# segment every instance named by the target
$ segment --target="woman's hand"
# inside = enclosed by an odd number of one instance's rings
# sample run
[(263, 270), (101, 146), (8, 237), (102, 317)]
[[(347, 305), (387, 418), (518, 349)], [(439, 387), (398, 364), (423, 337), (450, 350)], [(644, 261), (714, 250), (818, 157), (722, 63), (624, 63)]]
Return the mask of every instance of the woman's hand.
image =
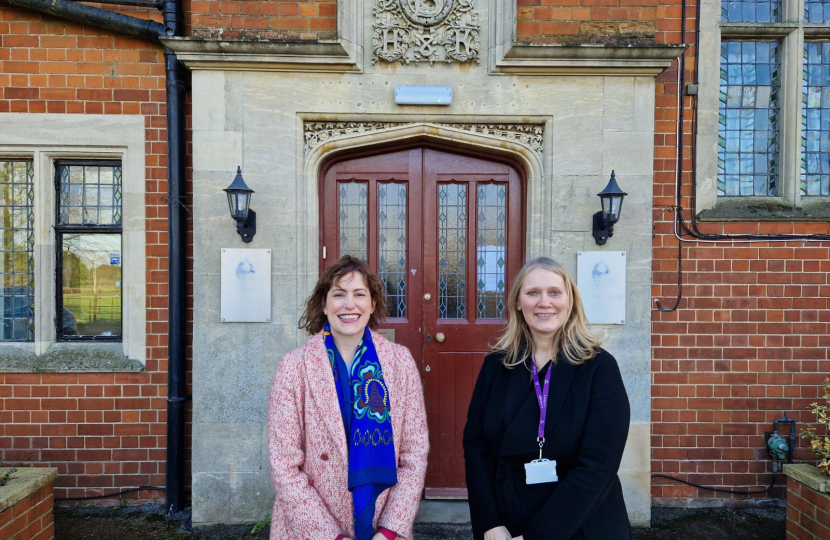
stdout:
[(512, 537), (507, 528), (503, 526), (499, 526), (489, 530), (485, 532), (484, 536), (484, 540), (512, 540)]

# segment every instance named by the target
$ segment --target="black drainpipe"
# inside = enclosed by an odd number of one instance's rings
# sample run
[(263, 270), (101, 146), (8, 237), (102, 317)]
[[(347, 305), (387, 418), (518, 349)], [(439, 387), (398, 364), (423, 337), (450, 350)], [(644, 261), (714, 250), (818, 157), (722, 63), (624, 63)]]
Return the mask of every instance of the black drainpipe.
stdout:
[[(184, 484), (185, 464), (186, 381), (186, 230), (183, 198), (185, 194), (185, 148), (184, 125), (185, 84), (182, 78), (182, 70), (176, 55), (165, 47), (168, 140), (168, 251), (169, 279), (168, 298), (168, 392), (166, 490), (166, 510), (171, 513), (180, 511), (185, 508)], [(177, 0), (164, 0), (163, 9), (166, 36), (172, 37), (179, 33)]]
[[(185, 125), (184, 110), (185, 90), (180, 63), (173, 52), (165, 47), (167, 105), (168, 193), (168, 226), (169, 242), (168, 249), (169, 281), (168, 304), (168, 399), (166, 485), (166, 507), (169, 512), (178, 512), (184, 508), (185, 403), (188, 398), (186, 394), (186, 334), (185, 301), (186, 283), (185, 264), (186, 256), (184, 215), (185, 177)], [(3, 4), (110, 30), (120, 34), (144, 38), (157, 43), (160, 37), (172, 37), (179, 33), (180, 27), (177, 0), (154, 1), (153, 6), (162, 9), (164, 24), (128, 16), (66, 0), (0, 0)], [(110, 3), (122, 3), (116, 0)]]
[(145, 20), (65, 0), (0, 0), (0, 3), (16, 7), (47, 14), (56, 17), (111, 30), (121, 34), (145, 38), (157, 43), (160, 37), (165, 36), (165, 26), (154, 21)]

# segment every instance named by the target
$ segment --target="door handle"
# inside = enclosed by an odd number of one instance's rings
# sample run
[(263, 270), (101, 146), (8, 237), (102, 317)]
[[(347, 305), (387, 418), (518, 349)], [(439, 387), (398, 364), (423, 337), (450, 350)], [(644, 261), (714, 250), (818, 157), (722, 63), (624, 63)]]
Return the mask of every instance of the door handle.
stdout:
[(445, 335), (442, 333), (437, 333), (436, 336), (436, 341), (440, 343), (442, 343), (445, 339)]

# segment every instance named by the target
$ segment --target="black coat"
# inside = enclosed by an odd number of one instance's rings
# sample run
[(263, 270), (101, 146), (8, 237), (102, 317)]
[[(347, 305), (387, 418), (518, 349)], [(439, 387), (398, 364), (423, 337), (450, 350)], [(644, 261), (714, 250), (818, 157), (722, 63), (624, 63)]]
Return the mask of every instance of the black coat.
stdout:
[(470, 405), (463, 441), (469, 502), (474, 538), (481, 539), (486, 531), (497, 526), (506, 526), (514, 537), (523, 535), (524, 540), (629, 540), (631, 533), (620, 482), (617, 474), (628, 434), (630, 415), (629, 402), (616, 360), (602, 349), (594, 358), (579, 366), (571, 365), (560, 353), (551, 375), (543, 457), (557, 462), (558, 482), (530, 485), (525, 482), (524, 462), (539, 458), (537, 434), (540, 412), (529, 369), (520, 365), (511, 369), (504, 368), (502, 353), (487, 354), (477, 381)]

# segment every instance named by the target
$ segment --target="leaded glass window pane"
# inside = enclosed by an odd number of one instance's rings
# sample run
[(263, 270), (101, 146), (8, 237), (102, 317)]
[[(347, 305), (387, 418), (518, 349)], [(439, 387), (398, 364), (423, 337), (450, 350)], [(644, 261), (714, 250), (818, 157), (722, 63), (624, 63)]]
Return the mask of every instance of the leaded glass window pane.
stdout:
[(121, 225), (122, 212), (121, 207), (121, 182), (122, 170), (120, 165), (104, 164), (58, 164), (58, 172), (59, 190), (58, 194), (59, 202), (58, 225)]
[(407, 183), (381, 183), (378, 187), (378, 274), (385, 288), (389, 310), (389, 316), (401, 318), (406, 317), (406, 257), (407, 239), (406, 235), (407, 213)]
[(58, 161), (56, 165), (56, 186), (59, 203), (57, 208), (56, 239), (58, 248), (57, 269), (58, 296), (57, 301), (56, 333), (59, 340), (93, 339), (118, 340), (122, 334), (122, 251), (121, 247), (122, 237), (122, 168), (120, 162), (91, 161)]
[(0, 230), (2, 230), (2, 245), (0, 245), (0, 275), (2, 279), (2, 288), (0, 288), (0, 307), (2, 307), (2, 331), (0, 341), (34, 341), (34, 197), (33, 184), (34, 170), (32, 161), (2, 160), (0, 164)]
[(121, 234), (102, 234), (64, 233), (62, 237), (62, 287), (61, 334), (65, 336), (94, 336), (109, 337), (120, 336), (122, 332), (121, 291)]
[(438, 305), (439, 319), (466, 319), (466, 276), (467, 186), (463, 184), (439, 184), (438, 219), (438, 231), (439, 301)]
[(802, 92), (801, 178), (800, 187), (802, 196), (830, 196), (830, 43), (826, 42), (805, 43)]
[(743, 42), (734, 41), (721, 43), (721, 52), (718, 151), (718, 196), (778, 196), (779, 126), (779, 73), (778, 42)]
[(364, 182), (340, 182), (339, 187), (339, 256), (352, 255), (362, 260), (367, 260), (367, 248), (368, 244), (367, 229), (367, 212), (368, 184)]
[(478, 186), (477, 213), (477, 318), (504, 318), (505, 283), (505, 249), (506, 243), (505, 232), (507, 207), (506, 202), (506, 184), (484, 184)]
[(826, 0), (805, 0), (805, 22), (810, 23), (830, 23), (830, 1)]
[(754, 22), (761, 23), (780, 22), (781, 18), (781, 0), (723, 0), (721, 4), (721, 18), (723, 22)]

